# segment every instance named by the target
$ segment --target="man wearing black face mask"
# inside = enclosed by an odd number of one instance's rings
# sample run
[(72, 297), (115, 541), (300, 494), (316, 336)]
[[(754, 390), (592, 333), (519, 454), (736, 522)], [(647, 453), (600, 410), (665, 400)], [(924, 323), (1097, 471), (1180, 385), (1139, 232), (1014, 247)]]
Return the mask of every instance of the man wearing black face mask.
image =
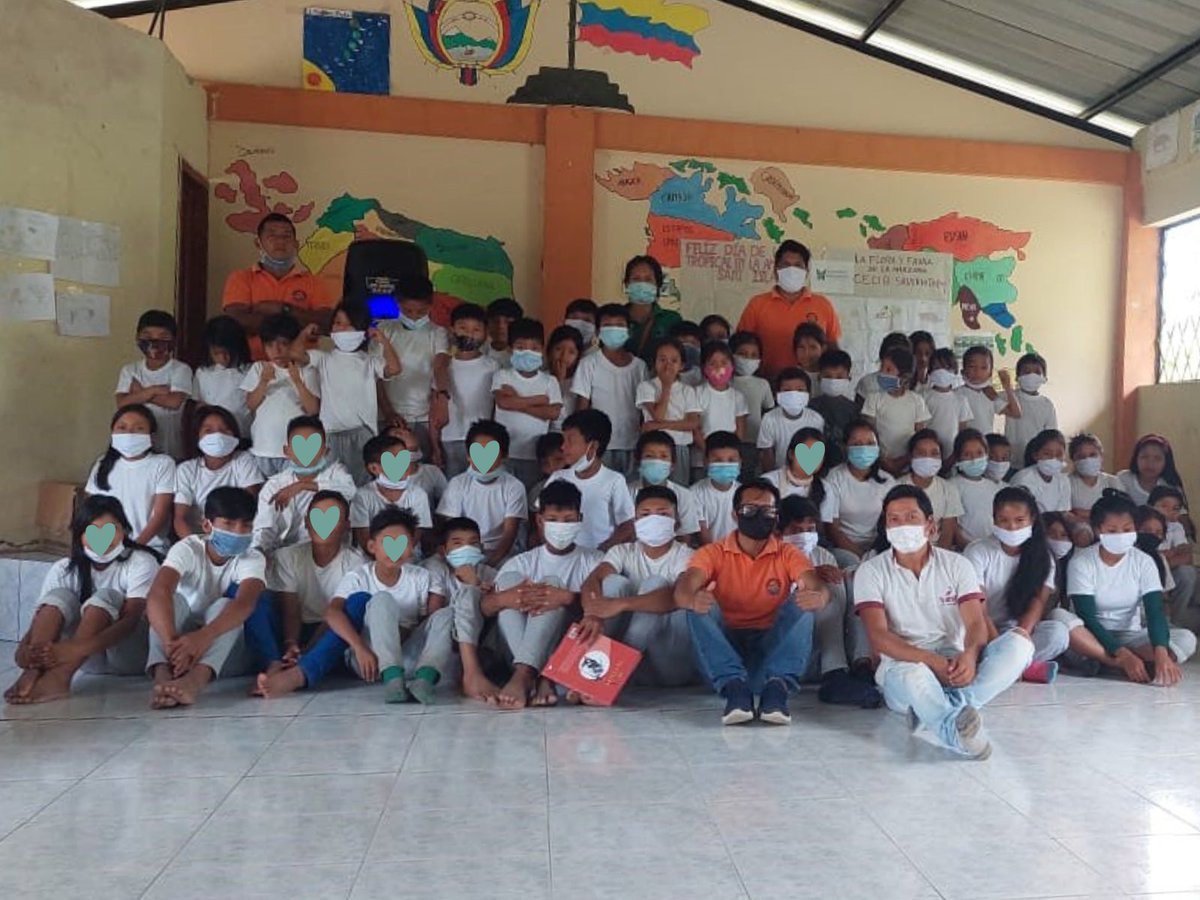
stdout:
[(759, 479), (740, 486), (733, 497), (738, 526), (725, 540), (699, 549), (675, 587), (675, 605), (689, 611), (688, 619), (698, 663), (716, 690), (727, 701), (722, 721), (729, 726), (754, 719), (754, 694), (760, 694), (758, 715), (764, 722), (789, 725), (788, 692), (806, 670), (812, 647), (814, 613), (828, 603), (828, 594), (805, 555), (775, 536), (779, 493), (772, 483)]

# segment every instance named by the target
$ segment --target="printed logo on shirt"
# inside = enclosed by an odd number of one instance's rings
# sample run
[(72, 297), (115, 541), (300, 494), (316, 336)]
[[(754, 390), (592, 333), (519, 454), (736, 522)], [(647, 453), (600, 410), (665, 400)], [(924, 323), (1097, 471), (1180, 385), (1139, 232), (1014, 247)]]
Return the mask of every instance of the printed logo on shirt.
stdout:
[(307, 292), (301, 289), (297, 289), (292, 292), (292, 303), (296, 305), (306, 304), (308, 297)]
[(943, 593), (939, 599), (941, 604), (946, 605), (957, 605), (957, 596), (953, 587), (948, 587)]
[(776, 579), (772, 579), (767, 582), (766, 589), (768, 594), (773, 597), (777, 597), (781, 595), (782, 591), (782, 586), (780, 581)]

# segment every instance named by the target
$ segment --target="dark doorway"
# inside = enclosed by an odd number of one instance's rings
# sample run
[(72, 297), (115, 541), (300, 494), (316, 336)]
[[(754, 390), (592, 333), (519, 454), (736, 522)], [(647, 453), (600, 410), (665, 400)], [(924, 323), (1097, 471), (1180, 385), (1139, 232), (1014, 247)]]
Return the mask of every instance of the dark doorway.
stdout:
[(207, 362), (203, 357), (203, 335), (207, 314), (207, 258), (208, 236), (208, 181), (203, 175), (181, 160), (180, 171), (179, 228), (175, 316), (179, 325), (178, 356), (194, 368)]

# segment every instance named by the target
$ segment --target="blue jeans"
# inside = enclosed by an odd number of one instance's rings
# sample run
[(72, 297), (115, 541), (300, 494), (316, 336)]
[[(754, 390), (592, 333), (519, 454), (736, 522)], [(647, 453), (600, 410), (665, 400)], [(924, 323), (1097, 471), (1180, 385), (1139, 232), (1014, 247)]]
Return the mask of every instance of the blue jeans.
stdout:
[[(304, 675), (306, 687), (313, 688), (326, 676), (344, 665), (345, 653), (349, 645), (330, 628), (321, 637), (312, 648), (301, 656), (298, 665)], [(361, 632), (364, 627), (366, 608), (372, 596), (366, 592), (358, 592), (345, 599), (343, 611), (356, 630)]]
[[(244, 626), (244, 634), (247, 647), (255, 656), (260, 664), (265, 666), (283, 659), (282, 638), (283, 630), (281, 613), (275, 596), (269, 592), (264, 591)], [(312, 624), (304, 624), (301, 628), (300, 642), (302, 647), (319, 626)]]
[(1028, 639), (1010, 630), (988, 644), (980, 656), (974, 681), (965, 688), (954, 688), (943, 685), (931, 669), (923, 663), (895, 661), (885, 657), (878, 668), (876, 678), (887, 704), (894, 712), (907, 713), (911, 708), (919, 721), (935, 738), (940, 745), (960, 753), (962, 749), (956, 726), (957, 717), (966, 707), (981, 708), (1017, 681), (1033, 659), (1034, 644)]
[(760, 693), (766, 681), (780, 677), (795, 687), (807, 668), (812, 651), (814, 615), (791, 602), (785, 602), (778, 608), (773, 624), (768, 629), (732, 629), (725, 624), (719, 606), (714, 605), (707, 615), (689, 611), (687, 617), (698, 666), (718, 693), (731, 681), (738, 679), (745, 681), (754, 693)]

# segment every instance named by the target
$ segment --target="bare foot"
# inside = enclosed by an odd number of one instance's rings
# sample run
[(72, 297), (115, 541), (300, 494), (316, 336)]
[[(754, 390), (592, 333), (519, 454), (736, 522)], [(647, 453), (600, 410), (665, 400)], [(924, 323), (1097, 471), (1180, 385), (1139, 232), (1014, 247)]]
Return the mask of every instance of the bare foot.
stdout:
[(584, 703), (583, 696), (577, 691), (571, 690), (566, 692), (565, 697), (565, 702), (570, 705), (580, 705)]
[(285, 664), (281, 661), (274, 661), (268, 665), (264, 673), (260, 674), (251, 685), (248, 691), (248, 695), (252, 697), (262, 697), (266, 696), (263, 692), (263, 679), (268, 677), (283, 669)]
[(29, 669), (34, 668), (33, 661), (33, 651), (30, 645), (27, 641), (22, 641), (18, 646), (14, 654), (14, 664), (18, 667), (24, 669)]
[(557, 705), (559, 699), (555, 685), (547, 678), (542, 677), (538, 679), (537, 686), (531, 705), (535, 707), (551, 707)]
[(256, 694), (266, 699), (282, 696), (305, 687), (305, 680), (302, 670), (297, 667), (280, 668), (272, 672), (270, 669), (256, 678)]
[(150, 705), (152, 709), (166, 709), (173, 708), (179, 705), (178, 701), (172, 692), (168, 690), (168, 686), (171, 682), (164, 681), (153, 684)]
[(528, 705), (534, 684), (534, 674), (528, 668), (519, 666), (505, 686), (492, 698), (488, 702), (502, 709), (523, 709)]
[(4, 699), (11, 704), (20, 704), (28, 702), (28, 697), (41, 675), (40, 671), (33, 669), (25, 669), (17, 679), (4, 694)]
[(59, 666), (44, 673), (27, 697), (20, 702), (32, 704), (48, 702), (68, 698), (70, 694), (70, 687), (75, 668), (71, 666)]
[(462, 693), (466, 698), (487, 702), (494, 699), (501, 689), (481, 673), (469, 675), (464, 674), (462, 681)]
[(161, 689), (162, 695), (168, 702), (167, 708), (175, 706), (189, 706), (194, 704), (197, 695), (181, 679), (156, 686), (156, 690)]

